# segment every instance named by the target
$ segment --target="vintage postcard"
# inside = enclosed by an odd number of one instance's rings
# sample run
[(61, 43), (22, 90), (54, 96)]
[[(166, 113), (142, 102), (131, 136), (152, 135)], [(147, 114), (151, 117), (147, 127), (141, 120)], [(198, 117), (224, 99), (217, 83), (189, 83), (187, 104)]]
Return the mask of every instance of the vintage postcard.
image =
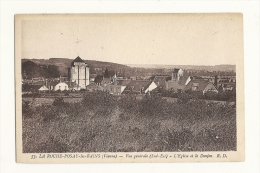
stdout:
[(243, 14), (229, 13), (203, 14), (21, 14), (15, 15), (15, 68), (16, 90), (16, 161), (20, 163), (87, 163), (118, 162), (218, 162), (245, 161), (244, 108), (243, 37)]

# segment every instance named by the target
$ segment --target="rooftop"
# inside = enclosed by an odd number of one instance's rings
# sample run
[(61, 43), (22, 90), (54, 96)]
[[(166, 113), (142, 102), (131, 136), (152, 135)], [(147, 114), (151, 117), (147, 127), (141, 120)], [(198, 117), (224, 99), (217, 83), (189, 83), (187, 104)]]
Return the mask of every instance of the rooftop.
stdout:
[(173, 73), (179, 73), (177, 72), (181, 69), (175, 68), (173, 69)]
[(116, 81), (112, 83), (112, 85), (116, 85), (127, 86), (132, 80), (127, 79), (125, 80), (121, 79), (117, 79)]
[(143, 88), (144, 91), (149, 87), (152, 82), (153, 81), (145, 80), (131, 80), (123, 92), (124, 93), (130, 93), (128, 92), (135, 93), (140, 93), (141, 89)]
[(75, 62), (83, 63), (87, 65), (79, 56), (75, 58), (71, 63), (72, 67), (74, 65), (74, 61)]
[(195, 90), (199, 91), (203, 91), (209, 83), (212, 83), (207, 81), (208, 80), (198, 79), (194, 79), (196, 80), (191, 80), (185, 87), (184, 89), (187, 90), (191, 89), (193, 87), (197, 87), (197, 89)]

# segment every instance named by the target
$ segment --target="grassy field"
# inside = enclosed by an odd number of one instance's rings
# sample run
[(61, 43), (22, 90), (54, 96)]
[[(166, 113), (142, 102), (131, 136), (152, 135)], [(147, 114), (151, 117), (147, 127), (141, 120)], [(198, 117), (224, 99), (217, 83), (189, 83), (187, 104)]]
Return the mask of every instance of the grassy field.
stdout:
[[(43, 98), (41, 97), (37, 98), (27, 97), (22, 99), (23, 101), (24, 102), (28, 102), (26, 101), (30, 102), (31, 106), (35, 107), (43, 105), (52, 105), (54, 100), (56, 99), (54, 98)], [(74, 103), (81, 102), (82, 98), (63, 98), (64, 100), (64, 102), (70, 103)]]
[(81, 98), (51, 99), (53, 98), (23, 98), (23, 152), (27, 153), (54, 152), (136, 152), (187, 151), (225, 151), (236, 150), (236, 110), (235, 105), (211, 102), (207, 102), (200, 100), (185, 101), (178, 99), (174, 102), (170, 102), (158, 96), (147, 96), (142, 99), (137, 99), (133, 96), (129, 96), (115, 97), (107, 93), (101, 92), (97, 92), (92, 95)]

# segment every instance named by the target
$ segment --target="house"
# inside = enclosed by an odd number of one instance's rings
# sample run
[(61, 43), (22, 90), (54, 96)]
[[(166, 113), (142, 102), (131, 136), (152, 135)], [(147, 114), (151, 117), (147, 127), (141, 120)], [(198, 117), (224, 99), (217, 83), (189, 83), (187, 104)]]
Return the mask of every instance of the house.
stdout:
[(112, 83), (112, 82), (111, 78), (103, 78), (101, 82), (102, 87), (103, 86), (107, 86), (107, 85)]
[(88, 85), (86, 89), (90, 92), (97, 91), (95, 90), (99, 90), (103, 91), (104, 89), (102, 86), (98, 85), (95, 83), (90, 83), (92, 84)]
[(231, 84), (235, 85), (236, 81), (236, 76), (220, 76), (216, 75), (215, 78), (215, 85), (218, 87), (222, 86), (220, 87), (222, 87), (226, 84)]
[(222, 84), (218, 87), (222, 89), (220, 90), (227, 91), (232, 91), (236, 90), (236, 83), (232, 82), (228, 83), (220, 83)]
[(44, 78), (42, 77), (38, 77), (40, 78), (32, 78), (31, 82), (32, 81), (33, 82), (44, 81)]
[(111, 94), (117, 95), (121, 95), (124, 90), (131, 81), (131, 80), (124, 79), (126, 80), (120, 79), (116, 79), (114, 82), (106, 86), (105, 89)]
[(192, 80), (185, 86), (184, 91), (189, 91), (187, 90), (194, 91), (200, 91), (204, 94), (208, 92), (214, 92), (218, 93), (218, 91), (216, 87), (212, 82), (208, 82), (207, 80), (199, 79), (194, 79), (196, 80)]
[(165, 85), (166, 83), (166, 85), (165, 89), (168, 90), (174, 90), (172, 91), (178, 92), (182, 91), (185, 87), (192, 79), (192, 77), (188, 76), (189, 77), (185, 76), (180, 76), (179, 80), (172, 80), (166, 81)]
[(202, 78), (209, 81), (210, 82), (215, 82), (215, 77), (213, 76), (208, 75), (210, 76), (199, 76)]
[(160, 89), (173, 90), (176, 92), (179, 92), (179, 90), (183, 90), (186, 85), (191, 81), (192, 77), (188, 76), (183, 76), (184, 73), (182, 69), (180, 69), (174, 68), (171, 76), (169, 75), (156, 75), (151, 77), (150, 80), (154, 81), (155, 83)]
[(112, 79), (110, 78), (106, 78), (101, 75), (97, 75), (94, 80), (94, 82), (96, 85), (103, 86), (107, 86), (107, 85), (112, 83)]
[(68, 84), (64, 82), (60, 82), (59, 80), (55, 80), (50, 82), (48, 87), (50, 91), (51, 90), (55, 91), (59, 90), (61, 91), (68, 90), (69, 90), (69, 88)]
[(184, 86), (185, 86), (191, 81), (192, 77), (190, 76), (181, 76), (178, 81), (179, 85)]
[(166, 89), (166, 82), (170, 80), (171, 80), (171, 76), (169, 75), (156, 75), (150, 78), (153, 79), (154, 83), (158, 86), (164, 89)]
[(130, 76), (130, 79), (133, 80), (137, 80), (138, 77), (136, 76)]
[(122, 93), (123, 94), (143, 94), (148, 93), (156, 88), (157, 88), (157, 86), (153, 81), (145, 80), (131, 80)]
[[(68, 86), (68, 90), (77, 91), (83, 88), (80, 87), (80, 85), (79, 87), (75, 81), (73, 82), (67, 81), (65, 82)], [(83, 89), (85, 89), (84, 87)]]
[(185, 87), (185, 85), (181, 85), (176, 81), (167, 81), (166, 84), (166, 88), (164, 89), (169, 90), (173, 90), (175, 92), (182, 92), (182, 91)]
[(49, 91), (49, 88), (46, 86), (45, 85), (41, 86), (38, 90), (38, 91), (43, 92)]

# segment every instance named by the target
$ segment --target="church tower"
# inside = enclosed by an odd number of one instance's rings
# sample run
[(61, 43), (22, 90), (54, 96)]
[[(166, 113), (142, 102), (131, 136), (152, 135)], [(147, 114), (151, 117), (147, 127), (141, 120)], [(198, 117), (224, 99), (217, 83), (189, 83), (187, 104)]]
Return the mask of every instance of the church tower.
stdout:
[(177, 83), (182, 75), (183, 77), (183, 70), (181, 69), (174, 68), (172, 72), (172, 81), (177, 81)]
[(89, 85), (89, 66), (78, 56), (77, 58), (72, 61), (70, 66), (69, 71), (70, 82), (76, 82), (76, 83), (80, 88), (81, 89), (86, 89), (86, 86)]

